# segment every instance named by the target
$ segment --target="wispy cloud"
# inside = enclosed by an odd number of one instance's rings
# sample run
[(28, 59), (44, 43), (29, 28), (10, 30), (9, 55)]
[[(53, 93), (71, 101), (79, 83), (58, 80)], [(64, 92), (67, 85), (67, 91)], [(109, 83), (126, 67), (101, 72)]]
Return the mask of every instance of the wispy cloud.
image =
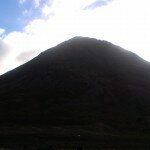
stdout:
[[(47, 1), (45, 0), (31, 0), (33, 3), (35, 8), (38, 8), (39, 7), (41, 2), (43, 1)], [(30, 0), (19, 0), (20, 5), (21, 4), (25, 4), (24, 3)]]
[(112, 1), (113, 0), (96, 0), (96, 1), (86, 6), (84, 9), (93, 9), (107, 5), (108, 3)]
[(35, 8), (39, 7), (40, 5), (41, 0), (33, 0), (35, 5)]
[(23, 4), (27, 1), (25, 0), (19, 0), (20, 5), (21, 4)]

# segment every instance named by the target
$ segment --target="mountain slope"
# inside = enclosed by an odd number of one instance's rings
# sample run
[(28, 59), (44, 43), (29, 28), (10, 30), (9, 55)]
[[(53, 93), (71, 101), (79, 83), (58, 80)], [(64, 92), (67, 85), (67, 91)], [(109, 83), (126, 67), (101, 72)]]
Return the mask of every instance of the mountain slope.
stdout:
[(96, 129), (96, 132), (101, 132), (106, 130), (116, 132), (122, 130), (133, 132), (131, 131), (147, 132), (150, 128), (150, 64), (131, 52), (125, 50), (108, 42), (89, 38), (76, 37), (47, 50), (29, 62), (5, 74), (0, 77), (0, 116), (1, 122), (6, 123), (37, 125), (43, 124), (50, 126), (70, 126), (70, 130), (72, 130), (71, 126), (86, 127), (92, 127)]

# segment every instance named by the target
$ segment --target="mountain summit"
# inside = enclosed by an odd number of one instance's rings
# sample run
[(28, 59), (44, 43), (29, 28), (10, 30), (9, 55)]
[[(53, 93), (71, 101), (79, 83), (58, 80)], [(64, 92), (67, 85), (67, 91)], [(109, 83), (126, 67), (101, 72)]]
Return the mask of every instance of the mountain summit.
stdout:
[[(59, 127), (59, 132), (61, 129), (67, 134), (72, 134), (76, 131), (73, 130), (74, 126), (87, 131), (86, 133), (99, 134), (105, 133), (110, 134), (119, 133), (120, 131), (137, 132), (142, 133), (150, 130), (150, 64), (139, 57), (135, 54), (119, 47), (108, 42), (89, 38), (75, 37), (41, 53), (41, 54), (25, 64), (1, 76), (0, 77), (0, 119), (3, 124), (27, 124), (33, 126), (40, 126), (41, 124), (50, 127)], [(63, 130), (67, 125), (67, 130)]]

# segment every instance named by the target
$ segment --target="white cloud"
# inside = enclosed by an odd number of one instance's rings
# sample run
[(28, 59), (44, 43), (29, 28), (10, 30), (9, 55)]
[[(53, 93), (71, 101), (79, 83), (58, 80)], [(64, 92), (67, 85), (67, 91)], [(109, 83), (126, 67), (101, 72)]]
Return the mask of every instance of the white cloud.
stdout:
[(23, 52), (20, 54), (19, 55), (17, 58), (18, 61), (23, 62), (23, 63), (28, 61), (30, 59), (34, 57), (32, 56), (34, 56), (38, 53), (34, 50), (32, 51), (27, 51)]
[[(4, 64), (8, 70), (14, 68), (22, 63), (17, 59), (22, 53), (26, 54), (26, 60), (28, 59), (27, 54), (29, 54), (24, 52), (37, 51), (32, 56), (33, 57), (42, 51), (55, 45), (63, 41), (75, 36), (85, 36), (94, 37), (98, 39), (102, 39), (107, 40), (118, 45), (122, 46), (127, 49), (132, 50), (137, 53), (144, 57), (145, 59), (150, 60), (150, 41), (149, 43), (150, 31), (149, 29), (150, 25), (150, 17), (149, 0), (128, 0), (122, 1), (118, 0), (114, 0), (108, 5), (101, 7), (95, 7), (95, 9), (88, 9), (84, 10), (85, 7), (95, 2), (96, 0), (48, 0), (41, 10), (43, 14), (41, 18), (33, 20), (26, 26), (22, 32), (13, 32), (8, 34), (3, 40), (5, 43), (9, 44), (11, 48), (11, 52), (7, 58), (8, 62)], [(38, 7), (41, 1), (35, 1), (36, 7)], [(31, 54), (29, 58), (31, 59)], [(9, 63), (11, 59), (11, 64)]]
[(2, 35), (5, 31), (5, 29), (1, 28), (0, 29), (0, 35)]
[(7, 59), (7, 55), (9, 54), (10, 50), (9, 46), (7, 44), (0, 40), (0, 73), (2, 73), (6, 71), (7, 70), (7, 66), (5, 66), (5, 65), (8, 60)]

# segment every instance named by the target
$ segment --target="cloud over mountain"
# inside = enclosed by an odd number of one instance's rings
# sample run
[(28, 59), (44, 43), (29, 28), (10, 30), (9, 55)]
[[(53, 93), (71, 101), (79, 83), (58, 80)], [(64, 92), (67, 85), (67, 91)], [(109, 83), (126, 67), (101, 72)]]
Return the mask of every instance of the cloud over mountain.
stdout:
[(32, 50), (34, 51), (22, 52), (17, 58), (17, 60), (24, 63), (28, 61), (36, 55), (36, 51)]
[(2, 73), (4, 68), (5, 68), (5, 59), (7, 59), (7, 55), (9, 54), (10, 50), (9, 46), (2, 41), (0, 39), (0, 75)]

